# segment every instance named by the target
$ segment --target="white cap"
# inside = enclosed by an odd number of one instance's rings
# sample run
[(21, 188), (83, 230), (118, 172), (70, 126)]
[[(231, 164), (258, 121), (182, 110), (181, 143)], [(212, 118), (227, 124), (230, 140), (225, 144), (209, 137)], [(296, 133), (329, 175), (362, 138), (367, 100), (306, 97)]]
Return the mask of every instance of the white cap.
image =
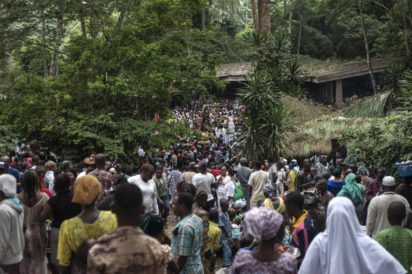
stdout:
[(17, 186), (16, 180), (14, 176), (7, 174), (2, 174), (4, 175), (0, 175), (0, 190), (7, 198), (11, 198), (16, 196)]
[(397, 185), (396, 184), (396, 182), (394, 177), (390, 176), (385, 176), (382, 181), (382, 185), (385, 186), (389, 187)]

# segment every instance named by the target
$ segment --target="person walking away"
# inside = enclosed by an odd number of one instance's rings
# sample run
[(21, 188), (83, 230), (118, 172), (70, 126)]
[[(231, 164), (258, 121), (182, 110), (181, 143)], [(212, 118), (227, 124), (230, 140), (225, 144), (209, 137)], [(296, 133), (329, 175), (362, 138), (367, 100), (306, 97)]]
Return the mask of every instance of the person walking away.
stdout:
[(278, 197), (279, 197), (283, 196), (284, 192), (284, 183), (286, 179), (286, 172), (284, 166), (285, 166), (285, 162), (282, 160), (278, 162), (277, 167), (277, 172), (276, 189), (276, 193)]
[(219, 225), (222, 232), (221, 240), (220, 241), (223, 251), (223, 267), (229, 267), (231, 263), (232, 259), (232, 250), (231, 248), (233, 244), (232, 233), (232, 228), (228, 212), (229, 206), (227, 199), (221, 199), (220, 202), (221, 207), (219, 213)]
[(365, 193), (369, 201), (377, 195), (379, 194), (383, 181), (384, 176), (385, 178), (385, 172), (386, 172), (384, 168), (378, 168), (377, 173), (375, 179), (374, 179), (368, 184), (366, 188)]
[(128, 178), (128, 182), (135, 185), (139, 187), (142, 192), (143, 198), (143, 203), (145, 210), (145, 214), (152, 214), (159, 215), (159, 211), (157, 199), (157, 190), (156, 185), (152, 178), (154, 173), (154, 169), (152, 165), (148, 164), (143, 164), (141, 170), (141, 174), (133, 176)]
[(57, 249), (58, 245), (59, 230), (62, 222), (66, 220), (74, 217), (81, 213), (81, 205), (72, 202), (73, 194), (70, 189), (70, 177), (66, 174), (59, 174), (55, 179), (54, 189), (57, 195), (49, 199), (42, 209), (40, 218), (43, 222), (48, 219), (52, 219), (51, 227), (50, 252), (50, 267), (53, 273), (58, 273)]
[(5, 169), (5, 173), (9, 174), (15, 177), (17, 183), (19, 183), (21, 179), (21, 178), (20, 174), (18, 170), (10, 166), (11, 162), (11, 160), (9, 156), (5, 155), (0, 158), (0, 162), (3, 162), (1, 163), (0, 163), (4, 168)]
[(240, 166), (237, 170), (236, 175), (243, 189), (244, 199), (245, 197), (247, 205), (249, 208), (250, 202), (250, 187), (248, 184), (249, 179), (252, 172), (252, 171), (248, 166), (248, 162), (246, 158), (241, 158), (240, 161)]
[(345, 184), (341, 169), (337, 168), (336, 167), (333, 171), (333, 179), (329, 179), (327, 183), (327, 190), (333, 194), (336, 198), (336, 196)]
[(403, 183), (396, 189), (396, 193), (404, 197), (408, 202), (410, 206), (412, 203), (412, 176), (408, 176), (403, 178)]
[(114, 231), (117, 227), (117, 221), (115, 215), (108, 211), (99, 211), (96, 204), (102, 192), (102, 185), (95, 176), (85, 175), (76, 180), (72, 202), (77, 203), (82, 205), (82, 211), (78, 216), (66, 220), (61, 224), (59, 234), (57, 257), (62, 274), (71, 273), (86, 273), (87, 269), (87, 259), (82, 256), (87, 253), (90, 242), (98, 238), (107, 233)]
[(144, 233), (139, 227), (139, 216), (144, 213), (142, 192), (136, 185), (130, 184), (123, 184), (118, 187), (114, 194), (114, 202), (112, 209), (116, 215), (118, 222), (118, 228), (112, 232), (104, 235), (100, 237), (88, 252), (87, 274), (110, 274), (114, 273), (131, 274), (137, 273), (146, 274), (156, 273), (161, 274), (166, 272), (168, 264), (172, 259), (169, 247), (161, 245), (156, 239), (144, 234)]
[(113, 178), (111, 173), (105, 170), (106, 164), (106, 157), (105, 155), (100, 153), (101, 154), (96, 154), (94, 157), (96, 167), (93, 171), (88, 174), (96, 177), (102, 185), (103, 193), (104, 191), (104, 196), (108, 194), (109, 194), (110, 191), (112, 186), (112, 182)]
[(9, 174), (0, 175), (0, 255), (0, 272), (18, 274), (20, 274), (20, 264), (23, 258), (24, 242), (23, 224), (24, 222), (24, 207), (16, 196), (17, 184), (15, 177)]
[(287, 173), (286, 177), (285, 186), (286, 186), (288, 191), (295, 191), (296, 189), (296, 179), (298, 175), (299, 171), (298, 173), (299, 168), (297, 164), (291, 162), (290, 169)]
[(208, 196), (206, 208), (205, 207), (206, 211), (208, 211), (214, 206), (215, 202), (212, 192), (212, 187), (216, 186), (215, 185), (215, 178), (212, 174), (207, 171), (207, 163), (205, 162), (201, 162), (199, 166), (199, 173), (197, 173), (194, 177), (193, 175), (192, 183), (196, 188), (196, 194), (202, 191), (206, 192)]
[(173, 168), (168, 177), (169, 187), (169, 192), (171, 201), (172, 200), (176, 197), (177, 193), (177, 185), (183, 181), (183, 176), (181, 171), (183, 168), (183, 163), (181, 160), (177, 160), (176, 163), (176, 165), (173, 164)]
[[(407, 200), (403, 196), (399, 195), (394, 192), (397, 186), (396, 183), (395, 178), (391, 176), (387, 176), (383, 178), (382, 183), (383, 194), (379, 196), (374, 197), (371, 201), (368, 208), (366, 224), (367, 234), (374, 237), (381, 231), (385, 229), (390, 227), (387, 215), (389, 205), (393, 202), (397, 201), (402, 202), (405, 206), (408, 213), (410, 210), (410, 206)], [(406, 217), (403, 223), (404, 225), (406, 222)]]
[(45, 163), (44, 167), (46, 171), (45, 172), (44, 181), (45, 187), (47, 187), (51, 193), (55, 194), (54, 189), (54, 184), (55, 176), (54, 171), (56, 167), (56, 163), (50, 160)]
[(41, 220), (41, 212), (48, 200), (48, 196), (44, 193), (40, 192), (40, 184), (36, 172), (33, 170), (28, 170), (23, 174), (22, 181), (22, 186), (23, 192), (17, 196), (24, 206), (24, 231), (25, 243), (24, 256), (21, 267), (21, 274), (34, 274), (47, 273), (46, 258), (47, 236), (45, 222)]
[(315, 228), (313, 219), (310, 215), (307, 210), (304, 210), (304, 196), (297, 192), (291, 192), (286, 195), (285, 203), (287, 215), (291, 218), (292, 229), (292, 244), (299, 249), (301, 255), (297, 258), (298, 262), (298, 266), (301, 263), (310, 244), (317, 234), (318, 232)]
[(388, 220), (391, 226), (391, 227), (380, 232), (376, 235), (375, 240), (379, 243), (401, 263), (406, 270), (408, 270), (408, 274), (412, 274), (412, 230), (402, 227), (402, 222), (406, 216), (406, 208), (404, 204), (400, 202), (396, 201), (391, 203), (388, 208)]
[(320, 202), (325, 211), (326, 211), (329, 203), (334, 197), (332, 193), (331, 192), (327, 190), (327, 180), (325, 179), (320, 179), (316, 184), (316, 188), (320, 196)]
[(267, 172), (263, 171), (262, 168), (262, 164), (260, 161), (256, 161), (254, 164), (255, 171), (251, 174), (248, 183), (252, 190), (252, 194), (250, 200), (250, 207), (258, 207), (263, 203), (264, 199), (263, 191), (266, 184), (268, 180), (268, 176)]
[(345, 180), (345, 184), (337, 195), (337, 197), (345, 197), (351, 200), (355, 206), (355, 210), (357, 214), (359, 220), (362, 221), (363, 212), (364, 196), (364, 192), (362, 188), (357, 184), (356, 179), (356, 175), (353, 173), (351, 173), (346, 176)]
[(179, 193), (176, 200), (174, 202), (173, 208), (174, 214), (180, 218), (180, 219), (172, 233), (173, 234), (172, 241), (172, 251), (173, 257), (178, 266), (180, 274), (203, 274), (203, 268), (201, 260), (201, 250), (203, 242), (202, 236), (203, 232), (203, 224), (201, 219), (197, 215), (192, 214), (193, 196), (187, 193)]
[(353, 203), (348, 199), (344, 197), (335, 197), (329, 204), (328, 208), (326, 230), (318, 235), (311, 243), (298, 273), (301, 274), (335, 274), (360, 273), (364, 274), (368, 273), (372, 274), (405, 274), (406, 270), (402, 266), (393, 256), (374, 240), (364, 233), (358, 221)]
[(277, 185), (277, 171), (278, 173), (277, 167), (277, 163), (276, 163), (274, 158), (272, 157), (268, 157), (268, 181), (267, 185), (271, 191), (272, 189), (274, 193), (275, 191), (276, 193)]
[(112, 203), (114, 202), (114, 193), (117, 188), (118, 187), (123, 184), (127, 184), (128, 182), (128, 177), (127, 175), (123, 173), (118, 173), (120, 174), (115, 174), (113, 177), (113, 181), (112, 190), (107, 194), (105, 198), (99, 202), (97, 208), (102, 211), (107, 211), (111, 210)]
[(216, 257), (216, 253), (217, 251), (220, 247), (220, 241), (222, 233), (222, 231), (219, 227), (219, 212), (216, 208), (212, 208), (209, 213), (209, 228), (208, 233), (209, 241), (206, 246), (205, 253), (205, 261), (204, 265), (208, 268), (210, 273), (214, 273), (215, 269)]
[(262, 207), (260, 208), (254, 208), (246, 213), (243, 223), (244, 230), (242, 236), (243, 237), (247, 236), (252, 237), (257, 244), (257, 249), (255, 253), (247, 249), (238, 251), (230, 271), (231, 274), (263, 273), (274, 274), (291, 274), (296, 273), (297, 269), (296, 260), (294, 256), (288, 252), (278, 253), (275, 248), (275, 245), (281, 243), (284, 237), (285, 231), (285, 223), (282, 215), (273, 210)]
[(196, 173), (196, 168), (194, 163), (191, 163), (186, 171), (185, 170), (182, 174), (183, 179), (186, 184), (191, 184), (192, 182), (193, 177)]
[(163, 204), (163, 208), (161, 214), (162, 218), (166, 221), (169, 214), (170, 206), (169, 196), (168, 191), (168, 181), (166, 176), (163, 176), (163, 166), (157, 166), (156, 169), (155, 174), (152, 179), (155, 183), (157, 190), (159, 198), (162, 200)]

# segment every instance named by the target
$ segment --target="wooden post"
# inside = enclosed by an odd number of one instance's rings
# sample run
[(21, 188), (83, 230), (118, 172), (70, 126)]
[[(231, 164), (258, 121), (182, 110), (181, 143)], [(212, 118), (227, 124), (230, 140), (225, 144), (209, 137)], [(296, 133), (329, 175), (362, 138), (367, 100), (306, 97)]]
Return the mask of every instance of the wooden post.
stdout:
[(335, 104), (336, 106), (340, 106), (344, 104), (343, 97), (343, 93), (342, 80), (336, 80), (335, 83), (336, 87), (335, 88)]

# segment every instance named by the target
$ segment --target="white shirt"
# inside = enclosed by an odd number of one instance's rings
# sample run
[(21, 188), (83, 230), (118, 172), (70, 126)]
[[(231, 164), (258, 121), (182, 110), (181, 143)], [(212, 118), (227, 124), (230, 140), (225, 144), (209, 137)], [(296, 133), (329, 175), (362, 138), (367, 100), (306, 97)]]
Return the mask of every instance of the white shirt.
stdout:
[(157, 201), (157, 190), (155, 182), (151, 179), (149, 181), (145, 182), (142, 180), (140, 175), (136, 175), (129, 178), (128, 177), (128, 182), (132, 184), (137, 185), (140, 189), (142, 193), (143, 199), (143, 204), (145, 207), (145, 214), (149, 213), (158, 215), (159, 211)]
[[(405, 205), (407, 214), (409, 212), (410, 206), (408, 202), (404, 197), (393, 192), (387, 192), (382, 195), (374, 197), (371, 201), (368, 208), (367, 219), (366, 224), (367, 230), (367, 234), (374, 237), (381, 231), (385, 229), (391, 227), (387, 215), (388, 208), (391, 203), (395, 201), (401, 202)], [(405, 224), (407, 218), (405, 218), (402, 224)]]
[(211, 173), (201, 174), (203, 173), (198, 173), (193, 176), (192, 180), (192, 184), (196, 187), (196, 192), (199, 193), (200, 191), (204, 191), (208, 194), (208, 198), (207, 200), (209, 201), (214, 199), (211, 190), (212, 190), (212, 186), (211, 185), (215, 183), (215, 179), (213, 175)]

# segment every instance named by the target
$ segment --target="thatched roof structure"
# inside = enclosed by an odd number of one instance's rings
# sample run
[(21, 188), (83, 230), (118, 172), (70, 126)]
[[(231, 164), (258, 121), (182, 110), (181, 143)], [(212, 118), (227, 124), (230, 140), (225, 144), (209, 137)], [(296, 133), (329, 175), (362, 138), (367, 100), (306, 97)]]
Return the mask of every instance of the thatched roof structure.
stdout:
[[(311, 60), (307, 61), (302, 62), (303, 79), (305, 82), (322, 83), (366, 75), (369, 73), (366, 61), (360, 60), (337, 63), (332, 63), (328, 61), (317, 60), (315, 61)], [(239, 63), (229, 63), (220, 65), (217, 69), (217, 77), (222, 80), (229, 82), (238, 82), (245, 81), (245, 76), (252, 71), (254, 64), (253, 62), (241, 62)], [(388, 59), (373, 59), (372, 66), (374, 72), (383, 72), (389, 67), (392, 61)]]

